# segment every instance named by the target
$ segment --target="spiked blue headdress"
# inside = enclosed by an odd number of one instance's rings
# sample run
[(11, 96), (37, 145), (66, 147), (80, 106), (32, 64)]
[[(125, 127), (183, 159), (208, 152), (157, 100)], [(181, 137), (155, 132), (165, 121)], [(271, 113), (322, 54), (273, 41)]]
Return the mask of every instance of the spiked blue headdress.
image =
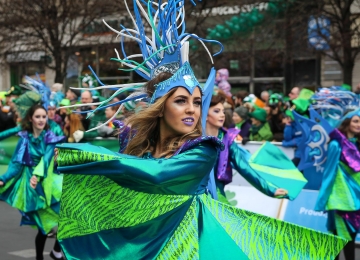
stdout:
[(332, 131), (341, 124), (344, 119), (351, 118), (356, 115), (360, 115), (360, 109), (346, 114), (349, 111), (359, 107), (359, 99), (356, 94), (336, 87), (331, 88), (321, 89), (311, 98), (313, 103), (313, 104), (309, 110), (310, 114), (310, 118), (308, 119), (294, 112), (294, 118), (296, 123), (300, 128), (302, 132), (302, 140), (298, 148), (302, 152), (300, 163), (298, 167), (301, 170), (314, 166), (321, 167), (326, 162), (328, 143), (331, 140), (329, 136)]
[(36, 79), (30, 78), (32, 77), (25, 76), (25, 79), (27, 84), (25, 85), (21, 85), (21, 86), (37, 93), (41, 95), (41, 102), (45, 109), (47, 110), (50, 105), (50, 101), (51, 91), (49, 87), (42, 81), (38, 75), (36, 75)]
[[(186, 88), (191, 94), (197, 86), (199, 87), (203, 96), (202, 103), (203, 101), (202, 122), (204, 128), (206, 121), (207, 111), (210, 103), (215, 77), (215, 70), (212, 69), (206, 83), (203, 87), (199, 84), (189, 63), (189, 38), (195, 38), (203, 45), (213, 63), (212, 57), (204, 42), (210, 42), (220, 44), (221, 50), (216, 55), (222, 51), (223, 47), (218, 41), (203, 39), (194, 34), (186, 33), (184, 0), (155, 1), (133, 0), (134, 12), (130, 12), (126, 0), (123, 1), (135, 28), (126, 28), (121, 25), (121, 30), (119, 31), (111, 27), (104, 20), (104, 23), (108, 28), (117, 33), (121, 40), (121, 50), (123, 58), (120, 58), (119, 52), (115, 49), (118, 58), (111, 59), (118, 62), (129, 69), (121, 68), (119, 70), (128, 71), (134, 71), (147, 81), (153, 79), (162, 72), (167, 72), (174, 75), (167, 80), (158, 84), (152, 97), (147, 97), (143, 87), (144, 83), (125, 84), (121, 85), (105, 86), (97, 77), (93, 71), (93, 73), (102, 87), (98, 87), (92, 88), (92, 90), (108, 88), (118, 89), (112, 96), (103, 102), (93, 103), (93, 105), (100, 105), (93, 111), (84, 111), (83, 113), (90, 112), (89, 116), (98, 109), (103, 109), (109, 106), (122, 104), (114, 116), (122, 109), (122, 105), (125, 102), (142, 98), (147, 98), (151, 104), (174, 88), (180, 86)], [(126, 39), (134, 40), (138, 45), (141, 53), (129, 55), (125, 52), (124, 44)], [(134, 91), (128, 98), (117, 103), (105, 105), (112, 99), (121, 93), (129, 90)], [(95, 130), (96, 128), (88, 130)]]

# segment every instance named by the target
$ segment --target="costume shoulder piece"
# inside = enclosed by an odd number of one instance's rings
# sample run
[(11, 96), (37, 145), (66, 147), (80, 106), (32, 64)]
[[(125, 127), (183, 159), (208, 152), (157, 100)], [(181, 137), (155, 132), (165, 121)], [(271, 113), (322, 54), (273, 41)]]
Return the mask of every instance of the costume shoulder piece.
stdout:
[(174, 155), (176, 155), (191, 149), (192, 148), (202, 143), (207, 142), (211, 143), (218, 149), (223, 150), (224, 148), (224, 144), (217, 138), (213, 136), (203, 136), (192, 140), (189, 140), (182, 145), (175, 153)]
[(119, 146), (119, 152), (122, 153), (125, 149), (127, 145), (129, 140), (130, 128), (129, 126), (128, 126), (123, 122), (119, 120), (114, 120), (113, 123), (114, 127), (120, 130), (119, 137), (118, 136)]
[(45, 136), (45, 140), (46, 144), (54, 144), (59, 143), (65, 140), (66, 137), (64, 136), (56, 136), (51, 130), (47, 130)]
[(225, 133), (224, 140), (226, 136), (226, 139), (229, 145), (230, 144), (235, 140), (235, 139), (240, 132), (240, 130), (235, 128), (231, 128), (227, 129), (222, 128), (222, 131), (226, 132)]

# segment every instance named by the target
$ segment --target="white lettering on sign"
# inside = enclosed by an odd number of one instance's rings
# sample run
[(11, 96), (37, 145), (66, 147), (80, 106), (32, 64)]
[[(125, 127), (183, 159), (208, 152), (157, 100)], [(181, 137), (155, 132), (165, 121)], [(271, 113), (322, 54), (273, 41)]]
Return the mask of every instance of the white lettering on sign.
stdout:
[(217, 16), (230, 15), (234, 15), (238, 14), (242, 12), (244, 13), (251, 12), (256, 7), (259, 11), (263, 11), (267, 9), (268, 5), (268, 3), (260, 3), (258, 4), (252, 4), (240, 6), (237, 5), (231, 6), (218, 7), (210, 8), (205, 9), (200, 12), (196, 12), (192, 15), (199, 16)]
[(310, 209), (304, 208), (306, 207), (301, 207), (299, 213), (300, 214), (302, 214), (312, 216), (318, 216), (327, 218), (327, 213), (322, 211), (318, 212)]

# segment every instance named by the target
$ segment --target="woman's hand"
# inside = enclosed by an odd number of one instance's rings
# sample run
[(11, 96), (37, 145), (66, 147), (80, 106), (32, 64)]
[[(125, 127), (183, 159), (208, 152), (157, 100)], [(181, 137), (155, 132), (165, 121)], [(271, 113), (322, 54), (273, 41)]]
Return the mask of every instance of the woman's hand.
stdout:
[(274, 196), (286, 196), (288, 193), (288, 191), (284, 189), (280, 188), (276, 190), (274, 194)]
[(0, 181), (0, 187), (4, 186), (4, 182), (2, 181)]
[(34, 190), (36, 188), (38, 181), (36, 176), (32, 176), (30, 180), (30, 185)]
[(55, 148), (54, 151), (54, 163), (58, 162), (57, 161), (58, 153), (58, 148)]

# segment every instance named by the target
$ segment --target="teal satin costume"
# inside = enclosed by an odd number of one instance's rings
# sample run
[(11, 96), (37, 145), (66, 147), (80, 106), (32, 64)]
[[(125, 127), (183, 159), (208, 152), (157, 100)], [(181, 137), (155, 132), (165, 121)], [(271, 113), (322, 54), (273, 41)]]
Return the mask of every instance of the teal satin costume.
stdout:
[(60, 125), (53, 120), (49, 119), (48, 120), (48, 124), (51, 131), (57, 136), (64, 136), (63, 130), (61, 129)]
[[(11, 206), (20, 210), (23, 216), (22, 220), (22, 224), (36, 225), (44, 234), (48, 233), (57, 225), (59, 208), (59, 202), (61, 194), (62, 176), (53, 172), (54, 166), (53, 158), (55, 145), (63, 141), (64, 137), (57, 137), (50, 131), (43, 130), (38, 138), (34, 138), (32, 134), (24, 131), (18, 133), (20, 138), (6, 173), (0, 176), (0, 180), (4, 182), (4, 186), (0, 187), (0, 200), (3, 200)], [(38, 184), (34, 190), (30, 185), (30, 180), (33, 175), (38, 176)]]
[[(220, 129), (218, 138), (225, 142), (225, 147), (228, 151), (225, 156), (228, 158), (221, 157), (224, 152), (221, 152), (216, 165), (217, 172), (215, 172), (217, 189), (219, 200), (224, 203), (229, 203), (225, 195), (224, 186), (232, 181), (232, 169), (234, 169), (250, 183), (254, 187), (261, 192), (268, 196), (273, 197), (278, 188), (282, 188), (288, 190), (288, 194), (280, 198), (294, 200), (303, 188), (307, 181), (290, 160), (279, 148), (267, 142), (262, 145), (253, 156), (246, 150), (234, 141), (235, 138), (230, 138), (226, 136), (233, 133), (232, 129)], [(225, 171), (226, 164), (227, 166)]]
[[(226, 184), (232, 180), (232, 168), (236, 170), (241, 175), (258, 190), (269, 196), (273, 196), (276, 190), (275, 186), (270, 186), (259, 174), (259, 173), (250, 166), (248, 162), (251, 155), (244, 149), (237, 144), (234, 140), (237, 134), (232, 138), (223, 138), (228, 136), (228, 131), (221, 128), (219, 132), (218, 138), (221, 140), (225, 140), (229, 144), (225, 144), (225, 149), (228, 149), (227, 158), (222, 158), (221, 155), (218, 158), (216, 164), (214, 168), (216, 169), (215, 174), (216, 178), (215, 179), (218, 196), (219, 200), (224, 203), (229, 203), (226, 197), (224, 189)], [(219, 164), (223, 164), (223, 168), (219, 167)], [(231, 128), (229, 130), (230, 136), (232, 133)], [(222, 170), (224, 172), (221, 174), (218, 172)]]
[[(22, 126), (16, 126), (16, 127), (8, 129), (4, 131), (0, 132), (0, 141), (15, 135), (22, 130), (21, 127)], [(48, 124), (51, 131), (57, 136), (64, 136), (64, 134), (61, 128), (56, 122), (52, 120), (48, 120)]]
[(346, 217), (345, 212), (355, 212), (360, 210), (360, 174), (352, 169), (345, 163), (341, 159), (342, 148), (340, 143), (336, 140), (333, 140), (329, 143), (327, 155), (327, 160), (324, 167), (323, 179), (315, 209), (319, 211), (328, 211), (328, 218), (327, 227), (329, 231), (336, 231), (337, 235), (345, 238), (351, 241), (351, 234), (360, 232), (359, 226), (356, 222), (359, 222), (358, 218), (355, 222)]
[(0, 132), (0, 141), (8, 138), (15, 135), (19, 132), (21, 131), (21, 126), (18, 126), (11, 128), (4, 131)]
[(229, 259), (333, 259), (347, 242), (336, 237), (232, 207), (212, 199), (207, 193), (206, 188), (211, 170), (217, 157), (219, 142), (214, 138), (204, 137), (198, 142), (193, 140), (171, 158), (153, 158), (149, 153), (141, 158), (110, 151), (104, 148), (85, 144), (58, 144), (58, 170), (64, 175), (59, 224), (58, 238), (67, 259)]

